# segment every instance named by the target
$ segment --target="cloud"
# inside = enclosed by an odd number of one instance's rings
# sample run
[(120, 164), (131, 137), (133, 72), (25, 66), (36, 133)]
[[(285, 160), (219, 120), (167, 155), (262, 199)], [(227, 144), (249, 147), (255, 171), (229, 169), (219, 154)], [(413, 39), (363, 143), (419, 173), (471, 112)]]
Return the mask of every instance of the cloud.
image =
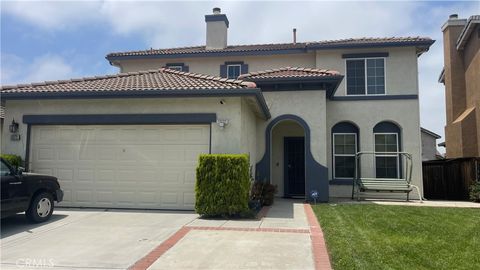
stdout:
[(53, 54), (48, 54), (37, 57), (30, 62), (18, 56), (11, 54), (2, 54), (1, 65), (1, 84), (6, 85), (24, 83), (41, 82), (50, 80), (69, 79), (76, 76), (79, 76), (79, 72), (74, 69), (63, 57)]
[(2, 1), (1, 4), (2, 12), (13, 16), (22, 21), (30, 23), (32, 26), (51, 31), (58, 30), (62, 30), (81, 25), (90, 24), (94, 20), (100, 19), (100, 14), (97, 12), (102, 2), (92, 1), (16, 1)]

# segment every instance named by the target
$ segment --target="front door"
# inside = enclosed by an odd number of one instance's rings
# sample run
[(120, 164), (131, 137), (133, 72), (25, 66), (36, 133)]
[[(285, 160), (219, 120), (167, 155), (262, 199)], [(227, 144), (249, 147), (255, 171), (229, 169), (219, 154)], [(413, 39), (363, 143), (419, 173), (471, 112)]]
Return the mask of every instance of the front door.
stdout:
[(305, 197), (305, 150), (304, 137), (284, 137), (284, 172), (285, 194), (286, 197), (294, 197), (298, 196)]

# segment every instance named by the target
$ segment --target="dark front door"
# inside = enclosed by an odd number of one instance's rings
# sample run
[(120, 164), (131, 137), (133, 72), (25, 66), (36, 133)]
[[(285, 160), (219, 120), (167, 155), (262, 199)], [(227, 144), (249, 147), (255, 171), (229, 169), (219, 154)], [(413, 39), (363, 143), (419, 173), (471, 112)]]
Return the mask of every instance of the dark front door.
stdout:
[(305, 150), (304, 137), (284, 137), (284, 172), (285, 194), (287, 197), (298, 196), (305, 196)]

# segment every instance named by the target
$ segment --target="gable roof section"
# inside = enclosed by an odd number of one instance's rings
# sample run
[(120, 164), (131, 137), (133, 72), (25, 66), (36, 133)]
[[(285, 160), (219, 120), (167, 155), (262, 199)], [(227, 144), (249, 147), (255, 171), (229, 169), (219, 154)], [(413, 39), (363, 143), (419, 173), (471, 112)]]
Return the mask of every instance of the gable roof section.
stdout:
[(212, 76), (178, 71), (165, 68), (162, 68), (157, 70), (153, 70), (118, 74), (77, 79), (54, 81), (49, 81), (40, 83), (24, 84), (9, 86), (1, 86), (1, 99), (41, 99), (64, 98), (104, 98), (127, 97), (135, 98), (146, 97), (212, 97), (235, 96), (251, 96), (255, 98), (259, 107), (265, 118), (271, 118), (270, 113), (260, 89), (256, 88), (256, 83), (239, 80), (229, 79)]
[(336, 90), (340, 84), (344, 76), (337, 71), (333, 70), (311, 68), (295, 67), (285, 67), (283, 68), (254, 72), (253, 72), (239, 76), (239, 79), (254, 82), (264, 91), (282, 91), (286, 90), (290, 91), (319, 90), (325, 90), (327, 93), (327, 97), (332, 98)]
[(434, 132), (427, 129), (421, 127), (421, 132), (422, 132), (431, 136), (435, 138), (436, 139), (442, 138), (441, 137), (441, 136), (435, 133)]
[(123, 91), (176, 90), (198, 90), (207, 89), (211, 90), (226, 89), (256, 88), (254, 83), (200, 74), (190, 73), (173, 70), (166, 68), (162, 68), (157, 70), (123, 73), (112, 75), (81, 78), (68, 80), (50, 81), (38, 83), (26, 84), (22, 84), (11, 86), (2, 86), (1, 91), (2, 95), (7, 95), (11, 93), (22, 93), (26, 94), (31, 93), (63, 92), (63, 93), (74, 92), (91, 92), (114, 91)]
[(292, 67), (283, 67), (285, 68), (274, 69), (249, 73), (239, 76), (238, 79), (253, 81), (267, 80), (284, 78), (301, 79), (329, 78), (330, 77), (343, 77), (338, 71), (323, 69), (310, 68)]
[(208, 49), (204, 46), (199, 46), (159, 49), (153, 49), (145, 50), (109, 53), (105, 58), (110, 61), (123, 59), (148, 58), (165, 58), (188, 57), (232, 56), (257, 55), (279, 54), (290, 53), (304, 53), (308, 50), (327, 49), (356, 48), (383, 47), (390, 47), (413, 46), (418, 48), (419, 53), (426, 51), (435, 41), (426, 37), (390, 37), (386, 38), (356, 38), (310, 42), (290, 43), (264, 44), (242, 45), (234, 45), (228, 46), (224, 49)]
[(465, 26), (460, 34), (458, 39), (456, 43), (457, 44), (456, 48), (458, 49), (456, 50), (463, 50), (471, 34), (475, 28), (475, 26), (480, 24), (480, 15), (472, 15), (468, 20)]

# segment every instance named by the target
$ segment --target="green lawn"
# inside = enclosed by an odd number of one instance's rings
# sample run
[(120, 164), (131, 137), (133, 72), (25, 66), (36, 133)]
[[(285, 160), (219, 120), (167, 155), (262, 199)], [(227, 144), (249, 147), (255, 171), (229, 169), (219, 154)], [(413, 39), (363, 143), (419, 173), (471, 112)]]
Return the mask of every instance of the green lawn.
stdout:
[(334, 270), (349, 269), (470, 269), (480, 269), (480, 209), (441, 208), (404, 206), (388, 206), (368, 204), (324, 204), (312, 206), (323, 229)]

